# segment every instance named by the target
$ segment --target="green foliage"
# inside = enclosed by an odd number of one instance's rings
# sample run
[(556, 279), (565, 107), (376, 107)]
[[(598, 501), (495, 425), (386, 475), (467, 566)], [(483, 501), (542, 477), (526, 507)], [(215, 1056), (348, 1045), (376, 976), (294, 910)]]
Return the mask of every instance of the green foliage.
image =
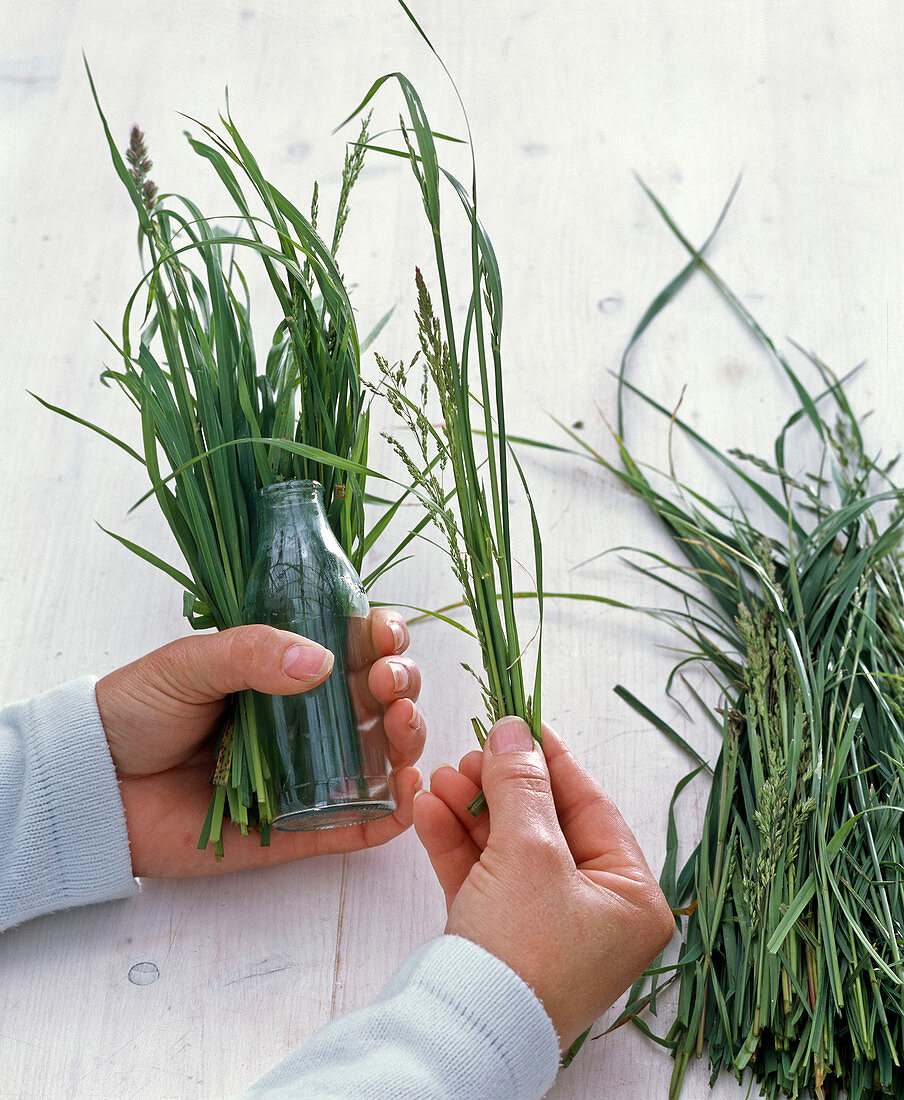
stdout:
[[(822, 384), (813, 394), (748, 312), (681, 232), (660, 202), (651, 196), (667, 224), (691, 254), (689, 263), (648, 309), (621, 364), (617, 444), (621, 465), (608, 462), (573, 435), (582, 448), (640, 496), (666, 527), (685, 561), (661, 559), (636, 568), (684, 597), (681, 611), (653, 610), (682, 636), (687, 661), (700, 661), (717, 679), (725, 696), (720, 719), (723, 739), (699, 841), (683, 869), (676, 873), (678, 835), (672, 806), (662, 885), (683, 935), (676, 965), (655, 965), (632, 990), (619, 1024), (631, 1018), (652, 1035), (640, 1013), (657, 1010), (657, 996), (667, 985), (678, 982), (677, 1013), (663, 1041), (676, 1059), (670, 1096), (678, 1097), (689, 1060), (706, 1052), (713, 1071), (752, 1072), (764, 1095), (869, 1098), (904, 1095), (904, 789), (904, 560), (902, 556), (902, 491), (891, 481), (891, 468), (869, 457), (843, 385), (816, 356), (808, 357)], [(630, 347), (696, 271), (705, 274), (777, 363), (795, 391), (798, 407), (779, 433), (772, 460), (722, 452), (628, 381)], [(767, 538), (740, 506), (727, 513), (672, 475), (657, 476), (643, 468), (626, 445), (622, 395), (630, 391), (661, 413), (719, 464), (737, 501), (752, 495), (787, 535)], [(796, 477), (785, 463), (786, 443), (792, 428), (821, 454), (812, 478)], [(620, 694), (641, 713), (652, 714), (623, 688)], [(661, 718), (656, 726), (685, 744)]]
[[(453, 140), (433, 132), (417, 92), (404, 75), (393, 72), (375, 82), (353, 115), (364, 109), (387, 81), (395, 80), (401, 90), (409, 117), (401, 122), (401, 149), (381, 148), (382, 153), (406, 158), (412, 170), (432, 233), (440, 305), (437, 313), (421, 271), (416, 274), (418, 301), (416, 317), (420, 341), (419, 359), (423, 365), (422, 383), (413, 397), (408, 391), (411, 368), (391, 367), (383, 360), (384, 389), (398, 416), (410, 431), (418, 453), (412, 457), (397, 440), (390, 440), (408, 471), (412, 490), (443, 537), (464, 602), (469, 608), (482, 653), (483, 673), (479, 678), (490, 724), (504, 715), (517, 715), (528, 722), (539, 741), (540, 715), (542, 600), (542, 549), (538, 525), (524, 476), (506, 433), (502, 362), (503, 297), (500, 273), (493, 246), (478, 217), (476, 165), (470, 139), (472, 173), (470, 191), (439, 163), (437, 140)], [(524, 655), (516, 620), (509, 490), (512, 467), (522, 486), (531, 516), (538, 625), (534, 637), (536, 656), (532, 686), (525, 680)], [(470, 236), (471, 285), (465, 323), (460, 332), (454, 321), (444, 245), (442, 215), (445, 183), (461, 202)], [(426, 412), (431, 395), (438, 401), (441, 415), (436, 427)], [(434, 54), (435, 50), (405, 4), (399, 2)], [(486, 727), (477, 719), (473, 720), (479, 740), (486, 736)], [(447, 491), (440, 478), (451, 471), (452, 488)]]
[[(245, 585), (252, 559), (255, 499), (259, 489), (277, 480), (312, 479), (323, 483), (329, 521), (347, 554), (359, 572), (373, 537), (364, 533), (369, 411), (360, 377), (360, 345), (352, 308), (335, 256), (348, 215), (350, 191), (362, 168), (368, 121), (347, 154), (330, 246), (317, 233), (317, 192), (308, 218), (267, 179), (228, 112), (220, 118), (223, 134), (201, 124), (203, 138), (186, 135), (192, 150), (212, 167), (234, 204), (228, 230), (212, 222), (185, 196), (158, 193), (143, 134), (135, 127), (124, 158), (109, 130), (89, 71), (88, 75), (115, 169), (135, 205), (145, 274), (126, 303), (118, 339), (110, 338), (121, 364), (103, 373), (104, 383), (117, 385), (135, 407), (141, 423), (141, 453), (104, 429), (44, 402), (48, 407), (98, 432), (145, 466), (151, 489), (185, 560), (186, 572), (116, 534), (122, 544), (186, 588), (185, 612), (195, 629), (242, 625)], [(222, 819), (226, 811), (244, 832), (257, 825), (267, 843), (273, 803), (271, 780), (260, 752), (253, 708), (242, 694), (223, 730), (215, 778), (216, 788), (199, 844), (222, 854)], [(261, 262), (278, 303), (280, 317), (263, 366), (257, 362), (247, 286), (241, 262)]]

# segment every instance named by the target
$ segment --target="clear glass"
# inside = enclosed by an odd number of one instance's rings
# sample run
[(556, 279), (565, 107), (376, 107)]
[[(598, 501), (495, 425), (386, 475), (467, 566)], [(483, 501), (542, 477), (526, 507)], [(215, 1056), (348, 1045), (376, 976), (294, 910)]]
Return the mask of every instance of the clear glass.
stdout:
[(259, 491), (256, 550), (247, 586), (244, 613), (245, 623), (263, 623), (298, 633), (329, 648), (336, 659), (328, 680), (314, 689), (295, 696), (254, 695), (259, 742), (278, 798), (273, 827), (293, 831), (322, 829), (366, 822), (391, 814), (396, 806), (390, 791), (382, 715), (369, 707), (366, 680), (372, 656), (369, 651), (369, 603), (359, 578), (330, 527), (324, 510), (322, 486), (317, 481), (278, 482)]

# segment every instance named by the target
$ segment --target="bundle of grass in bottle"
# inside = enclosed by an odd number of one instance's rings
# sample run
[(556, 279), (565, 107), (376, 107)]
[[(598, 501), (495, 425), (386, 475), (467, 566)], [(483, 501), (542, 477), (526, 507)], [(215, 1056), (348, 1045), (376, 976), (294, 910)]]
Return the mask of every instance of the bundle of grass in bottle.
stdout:
[[(768, 537), (741, 507), (723, 509), (671, 474), (658, 479), (634, 459), (626, 443), (622, 401), (616, 437), (621, 466), (582, 446), (642, 499), (662, 521), (685, 561), (650, 555), (635, 566), (683, 598), (682, 610), (644, 609), (679, 631), (684, 655), (677, 671), (698, 660), (717, 678), (724, 696), (717, 722), (723, 737), (699, 841), (679, 873), (673, 799), (662, 885), (682, 929), (678, 963), (656, 966), (634, 986), (619, 1024), (631, 1019), (652, 1036), (644, 1011), (657, 1012), (663, 988), (678, 982), (676, 1014), (662, 1042), (675, 1057), (670, 1097), (679, 1097), (690, 1058), (708, 1056), (713, 1082), (721, 1069), (752, 1074), (763, 1095), (862, 1099), (904, 1095), (904, 577), (902, 491), (891, 479), (891, 467), (870, 459), (844, 386), (815, 355), (806, 358), (820, 380), (814, 393), (654, 198), (666, 222), (692, 255), (689, 264), (654, 301), (635, 333), (633, 344), (695, 271), (703, 271), (759, 340), (793, 387), (798, 404), (776, 440), (773, 461), (718, 449), (628, 381), (623, 359), (619, 393), (634, 392), (716, 461), (738, 503), (746, 496), (775, 524)], [(812, 477), (797, 476), (786, 461), (791, 432), (807, 434), (795, 443), (820, 455)], [(621, 686), (618, 694), (684, 748), (683, 738)], [(694, 753), (697, 766), (675, 791), (708, 766)]]
[[(353, 312), (335, 257), (348, 214), (349, 194), (363, 164), (367, 128), (346, 155), (337, 211), (329, 243), (317, 233), (317, 185), (308, 218), (266, 178), (228, 113), (222, 118), (223, 136), (203, 126), (206, 141), (187, 135), (192, 150), (211, 165), (229, 194), (233, 208), (227, 228), (206, 218), (189, 198), (159, 194), (149, 175), (151, 165), (141, 132), (135, 128), (125, 157), (118, 151), (88, 73), (116, 171), (138, 212), (140, 249), (146, 272), (125, 307), (119, 339), (109, 338), (121, 357), (121, 368), (105, 370), (102, 380), (119, 386), (140, 414), (142, 453), (102, 428), (48, 405), (105, 436), (145, 466), (151, 489), (185, 560), (185, 571), (117, 534), (119, 541), (185, 588), (185, 613), (194, 628), (242, 626), (246, 589), (254, 551), (255, 503), (261, 490), (283, 483), (319, 484), (332, 534), (357, 571), (383, 523), (365, 532), (364, 513), (369, 411), (359, 372), (361, 350)], [(199, 844), (223, 855), (222, 825), (226, 814), (245, 832), (256, 827), (267, 844), (276, 801), (274, 767), (261, 742), (252, 692), (239, 693), (221, 736), (212, 800)], [(247, 287), (240, 261), (261, 262), (278, 303), (280, 318), (263, 365), (257, 363)]]
[[(417, 455), (410, 454), (397, 439), (389, 439), (408, 471), (413, 491), (444, 538), (453, 571), (470, 614), (482, 657), (483, 675), (478, 675), (490, 723), (507, 714), (523, 718), (540, 740), (540, 639), (542, 624), (542, 551), (538, 525), (524, 475), (507, 439), (502, 366), (503, 297), (499, 270), (493, 246), (478, 218), (476, 164), (469, 131), (472, 170), (470, 191), (439, 163), (436, 140), (417, 92), (405, 76), (395, 72), (376, 81), (351, 117), (363, 110), (386, 82), (395, 79), (402, 92), (409, 117), (400, 121), (402, 148), (370, 147), (406, 159), (412, 168), (432, 235), (441, 308), (437, 316), (424, 276), (417, 270), (417, 322), (423, 371), (421, 388), (412, 395), (408, 387), (410, 371), (381, 360), (384, 376), (383, 390), (417, 446)], [(537, 598), (536, 656), (532, 687), (526, 682), (516, 614), (509, 494), (510, 466), (521, 481), (530, 514), (533, 538), (533, 567)], [(444, 180), (459, 199), (469, 229), (471, 282), (466, 321), (460, 334), (454, 322), (443, 237), (442, 205)], [(431, 397), (439, 402), (440, 420), (436, 427), (426, 412)], [(405, 3), (399, 3), (430, 49), (439, 57)], [(473, 726), (481, 745), (487, 734), (486, 724), (474, 717)], [(452, 489), (446, 489), (441, 479), (451, 470)], [(484, 805), (482, 794), (471, 807), (476, 814)]]

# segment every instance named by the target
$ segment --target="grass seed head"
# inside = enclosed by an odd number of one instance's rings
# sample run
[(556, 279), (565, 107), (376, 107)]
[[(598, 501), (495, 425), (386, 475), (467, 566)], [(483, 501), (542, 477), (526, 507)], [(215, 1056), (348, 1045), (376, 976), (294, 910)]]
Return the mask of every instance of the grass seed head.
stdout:
[(138, 126), (134, 125), (131, 130), (129, 145), (125, 155), (127, 161), (130, 166), (129, 173), (138, 188), (145, 206), (149, 213), (153, 211), (156, 204), (157, 188), (149, 176), (153, 163), (149, 158), (144, 135)]

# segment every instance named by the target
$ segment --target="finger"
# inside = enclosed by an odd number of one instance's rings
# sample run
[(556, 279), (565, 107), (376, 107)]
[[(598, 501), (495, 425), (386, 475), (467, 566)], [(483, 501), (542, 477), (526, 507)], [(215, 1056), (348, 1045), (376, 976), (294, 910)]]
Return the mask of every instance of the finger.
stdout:
[(367, 679), (367, 685), (373, 699), (382, 707), (398, 699), (405, 698), (417, 700), (421, 687), (421, 675), (418, 667), (411, 658), (400, 656), (392, 656), (378, 659), (371, 667)]
[(637, 841), (612, 800), (581, 765), (554, 731), (543, 725), (543, 748), (549, 770), (551, 784), (560, 823), (568, 845), (578, 866), (587, 869), (629, 871), (633, 867), (647, 871), (647, 865)]
[(355, 712), (360, 721), (372, 716), (380, 716), (388, 705), (397, 700), (406, 698), (417, 699), (421, 685), (421, 674), (415, 663), (406, 657), (394, 656), (389, 658), (380, 658), (375, 663), (359, 666), (348, 674), (348, 684)]
[(476, 787), (480, 786), (483, 761), (483, 752), (478, 749), (470, 752), (460, 759), (458, 770), (470, 780)]
[(490, 820), (487, 812), (475, 816), (467, 809), (479, 792), (479, 786), (460, 771), (449, 765), (441, 765), (430, 775), (430, 792), (443, 801), (452, 812), (481, 852), (486, 847), (490, 829)]
[(524, 845), (534, 849), (541, 838), (564, 852), (566, 846), (556, 813), (546, 761), (525, 722), (518, 718), (506, 717), (495, 723), (491, 730), (485, 747), (481, 779), (490, 812), (493, 841), (519, 848)]
[(357, 847), (368, 848), (381, 845), (396, 837), (409, 828), (413, 821), (413, 804), (415, 795), (422, 785), (421, 772), (415, 767), (407, 766), (395, 770), (390, 774), (389, 781), (393, 796), (396, 802), (396, 808), (392, 814), (366, 823), (359, 827), (361, 840)]
[(447, 908), (451, 905), (475, 864), (479, 860), (480, 852), (460, 822), (443, 800), (426, 791), (419, 791), (414, 799), (414, 828), (426, 851), (446, 899)]
[(416, 763), (423, 751), (426, 735), (426, 722), (417, 705), (411, 700), (403, 699), (390, 704), (383, 717), (383, 725), (388, 747), (388, 757), (392, 767), (397, 768)]
[(163, 691), (184, 702), (203, 704), (218, 700), (229, 694), (249, 688), (274, 695), (288, 695), (306, 691), (325, 680), (333, 667), (333, 655), (325, 648), (296, 634), (262, 625), (251, 625), (228, 629), (209, 635), (201, 635), (179, 639), (135, 662), (127, 669), (144, 684), (158, 683)]
[(408, 647), (410, 640), (407, 624), (400, 613), (390, 608), (373, 608), (368, 616), (367, 627), (363, 630), (360, 640), (360, 650), (358, 655), (361, 661), (368, 663), (380, 658), (403, 653)]

